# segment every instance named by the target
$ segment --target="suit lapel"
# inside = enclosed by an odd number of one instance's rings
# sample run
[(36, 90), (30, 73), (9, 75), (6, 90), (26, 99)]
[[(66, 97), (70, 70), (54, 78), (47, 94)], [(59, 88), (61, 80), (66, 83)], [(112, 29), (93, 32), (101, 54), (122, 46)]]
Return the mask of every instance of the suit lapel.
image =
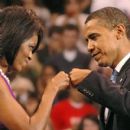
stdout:
[(105, 111), (105, 107), (103, 105), (101, 108), (100, 114), (100, 118), (103, 124), (104, 126), (105, 124), (105, 119), (104, 115)]
[(130, 57), (126, 63), (125, 63), (120, 72), (118, 76), (117, 77), (117, 84), (118, 84), (122, 85), (120, 86), (123, 87), (123, 85), (125, 82), (127, 78), (126, 71), (127, 73), (127, 71), (130, 67)]
[[(118, 85), (119, 83), (121, 86), (122, 87), (123, 87), (123, 83), (124, 85), (126, 79), (127, 79), (126, 71), (127, 73), (127, 71), (130, 67), (130, 57), (128, 60), (123, 66), (117, 77), (117, 81), (116, 79)], [(106, 125), (106, 128), (110, 128), (109, 127), (111, 128), (112, 123), (113, 125), (114, 112), (109, 111), (108, 115), (108, 119), (105, 125), (105, 117), (104, 118), (105, 111), (105, 107), (102, 107), (101, 110), (100, 119), (101, 117), (102, 124), (103, 124), (105, 128)]]

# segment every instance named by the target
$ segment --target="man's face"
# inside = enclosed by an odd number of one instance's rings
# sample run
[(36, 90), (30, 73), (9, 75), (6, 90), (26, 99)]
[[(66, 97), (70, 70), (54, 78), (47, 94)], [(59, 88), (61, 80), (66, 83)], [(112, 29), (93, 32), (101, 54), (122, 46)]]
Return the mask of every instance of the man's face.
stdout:
[(98, 20), (94, 19), (93, 19), (86, 23), (85, 25), (83, 34), (85, 39), (86, 39), (88, 50), (92, 56), (97, 61), (100, 66), (113, 66), (118, 59), (116, 58), (118, 58), (117, 53), (118, 55), (118, 45), (119, 47), (116, 36), (116, 31), (114, 29), (112, 30), (109, 29), (104, 26)]

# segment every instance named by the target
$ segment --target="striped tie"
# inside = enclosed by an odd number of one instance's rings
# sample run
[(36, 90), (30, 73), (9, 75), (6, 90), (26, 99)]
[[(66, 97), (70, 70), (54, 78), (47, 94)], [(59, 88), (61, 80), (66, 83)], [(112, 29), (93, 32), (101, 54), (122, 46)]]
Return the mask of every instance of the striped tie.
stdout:
[[(110, 117), (111, 111), (110, 109), (106, 107), (105, 110), (105, 114), (104, 112), (105, 116), (104, 114), (105, 120), (106, 125)], [(110, 80), (114, 83), (116, 83), (116, 80), (118, 73), (116, 70), (113, 70)]]
[(116, 80), (118, 73), (115, 69), (112, 73), (111, 78), (110, 78), (113, 83), (116, 83)]

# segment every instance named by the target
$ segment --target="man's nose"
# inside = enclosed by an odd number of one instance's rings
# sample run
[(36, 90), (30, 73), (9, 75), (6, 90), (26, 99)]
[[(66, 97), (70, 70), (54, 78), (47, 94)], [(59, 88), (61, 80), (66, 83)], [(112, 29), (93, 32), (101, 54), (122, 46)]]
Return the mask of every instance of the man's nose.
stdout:
[(92, 53), (95, 47), (93, 42), (91, 41), (89, 41), (87, 47), (89, 52)]

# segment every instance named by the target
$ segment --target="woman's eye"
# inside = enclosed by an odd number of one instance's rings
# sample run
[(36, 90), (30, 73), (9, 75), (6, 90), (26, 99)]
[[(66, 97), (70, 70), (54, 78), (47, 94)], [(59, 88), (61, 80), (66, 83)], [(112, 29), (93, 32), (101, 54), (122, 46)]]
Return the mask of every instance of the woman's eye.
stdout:
[(34, 47), (35, 46), (31, 46), (29, 47), (33, 49)]
[(34, 46), (28, 46), (33, 50), (34, 48)]

